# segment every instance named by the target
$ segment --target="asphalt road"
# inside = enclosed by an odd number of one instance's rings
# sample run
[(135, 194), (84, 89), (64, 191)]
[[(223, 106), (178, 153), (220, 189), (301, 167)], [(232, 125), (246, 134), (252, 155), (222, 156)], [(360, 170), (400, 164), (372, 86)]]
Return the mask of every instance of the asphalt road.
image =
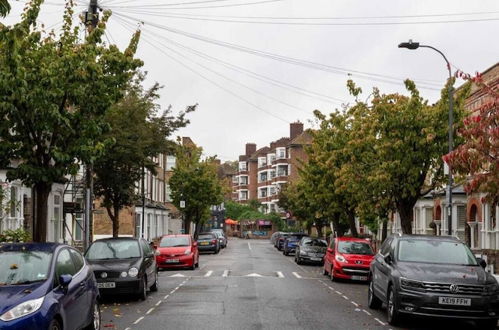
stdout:
[(268, 240), (247, 240), (231, 238), (227, 247), (218, 254), (201, 254), (200, 259), (200, 268), (193, 271), (187, 270), (160, 271), (159, 292), (149, 293), (146, 301), (137, 301), (128, 297), (108, 298), (102, 303), (102, 319), (103, 329), (201, 329), (205, 330), (238, 329), (384, 329), (440, 329), (452, 328), (473, 329), (473, 324), (435, 320), (409, 319), (398, 327), (389, 326), (386, 322), (385, 310), (373, 311), (367, 307), (367, 285), (362, 283), (340, 282), (332, 282), (322, 274), (322, 268), (318, 266), (300, 266), (295, 264), (293, 257), (287, 257), (273, 247)]

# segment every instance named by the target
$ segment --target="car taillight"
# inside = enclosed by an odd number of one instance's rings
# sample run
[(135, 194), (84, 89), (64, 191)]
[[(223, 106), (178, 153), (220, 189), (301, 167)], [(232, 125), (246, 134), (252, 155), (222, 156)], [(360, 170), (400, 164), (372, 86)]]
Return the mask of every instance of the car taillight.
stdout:
[(212, 240), (212, 243), (215, 244), (216, 244), (217, 240)]

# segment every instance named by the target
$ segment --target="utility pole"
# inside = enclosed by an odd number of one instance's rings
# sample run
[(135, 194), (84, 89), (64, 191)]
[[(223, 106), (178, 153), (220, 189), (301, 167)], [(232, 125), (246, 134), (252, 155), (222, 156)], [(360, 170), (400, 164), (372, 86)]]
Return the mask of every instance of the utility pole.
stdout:
[[(88, 162), (90, 163), (85, 164), (85, 223), (84, 227), (85, 231), (84, 236), (84, 242), (83, 246), (85, 252), (87, 248), (88, 248), (92, 239), (93, 221), (93, 166), (92, 162)], [(99, 20), (98, 7), (98, 0), (91, 0), (87, 12), (85, 12), (85, 23), (89, 31), (92, 31), (97, 25)]]

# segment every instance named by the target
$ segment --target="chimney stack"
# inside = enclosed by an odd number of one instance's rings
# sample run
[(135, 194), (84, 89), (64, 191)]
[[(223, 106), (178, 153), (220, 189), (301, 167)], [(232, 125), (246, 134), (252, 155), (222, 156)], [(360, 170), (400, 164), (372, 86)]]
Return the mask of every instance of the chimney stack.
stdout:
[(303, 123), (299, 122), (295, 122), (290, 124), (290, 139), (292, 140), (302, 133), (303, 131)]
[(246, 146), (246, 156), (249, 156), (256, 152), (256, 144), (254, 143), (247, 143)]

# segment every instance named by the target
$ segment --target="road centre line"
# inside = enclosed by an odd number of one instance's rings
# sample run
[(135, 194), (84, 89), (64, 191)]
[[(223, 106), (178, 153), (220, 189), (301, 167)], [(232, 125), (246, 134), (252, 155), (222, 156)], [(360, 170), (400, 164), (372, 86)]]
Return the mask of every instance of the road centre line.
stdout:
[(155, 305), (155, 306), (159, 306), (162, 302), (162, 300), (159, 300)]
[(248, 246), (249, 250), (252, 250), (250, 243), (248, 241)]
[(150, 308), (146, 313), (147, 314), (149, 314), (156, 308), (154, 307)]
[(143, 316), (139, 318), (132, 324), (138, 324), (143, 318), (144, 320), (144, 316)]
[(168, 299), (169, 295), (169, 294), (165, 296), (164, 295), (164, 299)]

